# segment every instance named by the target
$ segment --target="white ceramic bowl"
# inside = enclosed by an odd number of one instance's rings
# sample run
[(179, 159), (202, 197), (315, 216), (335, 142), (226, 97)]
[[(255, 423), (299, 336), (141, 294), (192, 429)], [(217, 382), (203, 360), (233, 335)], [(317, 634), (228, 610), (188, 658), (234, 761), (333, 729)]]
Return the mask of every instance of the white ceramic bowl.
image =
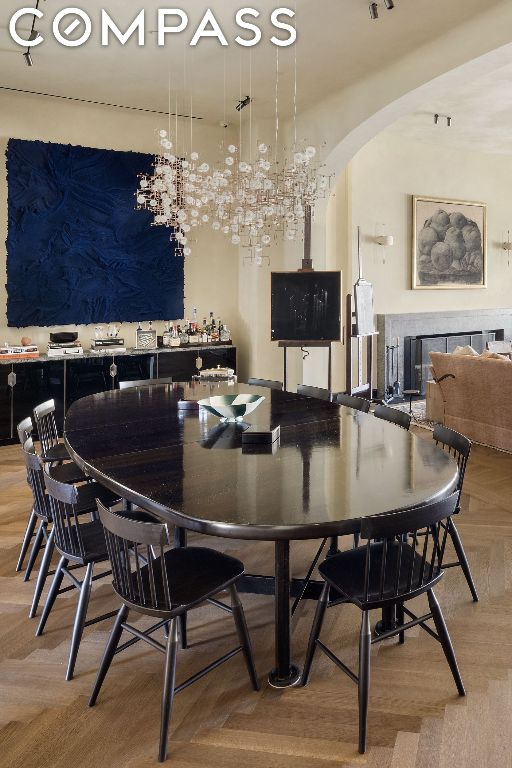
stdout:
[(266, 397), (248, 394), (240, 394), (236, 395), (214, 396), (197, 401), (199, 405), (225, 422), (233, 422), (242, 421), (244, 417), (256, 409), (263, 401)]

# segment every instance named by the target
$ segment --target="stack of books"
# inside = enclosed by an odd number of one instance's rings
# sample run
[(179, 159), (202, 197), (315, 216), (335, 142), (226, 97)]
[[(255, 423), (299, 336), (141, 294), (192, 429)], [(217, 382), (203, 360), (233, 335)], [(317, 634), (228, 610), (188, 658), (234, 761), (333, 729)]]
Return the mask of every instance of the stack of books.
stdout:
[(75, 341), (70, 343), (63, 343), (59, 344), (50, 342), (48, 344), (47, 353), (48, 357), (76, 356), (83, 354), (83, 348), (80, 342)]
[(119, 353), (126, 352), (126, 349), (123, 338), (113, 337), (112, 338), (102, 339), (95, 339), (91, 340), (91, 352), (96, 353), (103, 353), (107, 352), (112, 353)]
[(0, 347), (0, 360), (10, 360), (31, 359), (39, 357), (39, 351), (37, 345), (21, 346), (15, 346), (6, 344)]

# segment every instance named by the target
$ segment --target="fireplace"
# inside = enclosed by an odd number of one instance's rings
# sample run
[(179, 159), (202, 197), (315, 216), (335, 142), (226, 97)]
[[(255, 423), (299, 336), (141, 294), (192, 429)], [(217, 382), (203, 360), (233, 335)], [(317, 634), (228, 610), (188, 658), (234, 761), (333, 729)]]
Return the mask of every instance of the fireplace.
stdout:
[(425, 395), (426, 381), (431, 377), (429, 372), (430, 360), (429, 353), (433, 351), (447, 353), (453, 352), (457, 346), (471, 346), (479, 353), (484, 352), (488, 341), (503, 340), (505, 336), (504, 329), (485, 331), (475, 331), (463, 333), (456, 333), (432, 334), (416, 336), (406, 336), (404, 341), (403, 389), (419, 389), (422, 395)]
[(434, 350), (445, 352), (453, 351), (456, 346), (469, 344), (479, 351), (484, 351), (487, 341), (493, 340), (512, 339), (512, 309), (470, 309), (466, 310), (377, 315), (378, 340), (377, 345), (377, 391), (379, 398), (384, 396), (388, 382), (388, 367), (390, 355), (386, 355), (386, 348), (399, 344), (398, 356), (395, 352), (395, 364), (402, 389), (417, 388), (420, 383), (423, 389), (428, 378), (429, 352)]

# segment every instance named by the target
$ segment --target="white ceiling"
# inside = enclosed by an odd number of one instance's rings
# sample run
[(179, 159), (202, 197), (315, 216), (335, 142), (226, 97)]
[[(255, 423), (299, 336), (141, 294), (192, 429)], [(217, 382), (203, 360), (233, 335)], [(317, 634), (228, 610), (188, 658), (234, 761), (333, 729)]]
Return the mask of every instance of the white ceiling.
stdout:
[[(448, 146), (458, 149), (468, 149), (491, 153), (512, 154), (512, 64), (482, 77), (454, 87), (442, 87), (417, 111), (400, 119), (387, 130), (397, 134), (420, 140)], [(446, 120), (441, 117), (437, 126), (433, 123), (435, 113), (452, 116), (452, 126), (448, 129)]]
[[(164, 111), (168, 110), (168, 82), (171, 69), (174, 90), (178, 85), (179, 111), (190, 113), (190, 92), (193, 98), (193, 112), (212, 122), (223, 118), (223, 73), (225, 61), (227, 73), (227, 113), (230, 121), (238, 120), (234, 107), (240, 93), (240, 72), (242, 68), (242, 94), (248, 93), (250, 59), (252, 50), (253, 90), (255, 117), (272, 118), (275, 106), (275, 47), (266, 41), (253, 49), (241, 48), (233, 43), (224, 50), (214, 40), (204, 40), (195, 48), (187, 47), (193, 32), (175, 36), (165, 50), (158, 48), (153, 34), (144, 48), (138, 48), (133, 41), (124, 48), (117, 44), (102, 49), (96, 36), (81, 48), (64, 48), (49, 38), (51, 17), (64, 6), (55, 0), (41, 1), (41, 8), (48, 16), (36, 26), (48, 39), (33, 52), (35, 67), (25, 66), (20, 50), (10, 39), (7, 28), (10, 15), (22, 5), (21, 0), (1, 0), (0, 31), (0, 85)], [(368, 72), (386, 64), (480, 11), (499, 0), (397, 0), (395, 9), (387, 12), (381, 4), (380, 20), (369, 20), (367, 0), (293, 0), (274, 2), (261, 0), (254, 4), (266, 17), (270, 10), (280, 6), (297, 7), (299, 91), (298, 107), (300, 111), (365, 76)], [(149, 30), (156, 28), (156, 9), (165, 5), (155, 0), (136, 3), (119, 0), (89, 0), (77, 4), (88, 11), (97, 30), (100, 8), (105, 7), (120, 25), (126, 28), (138, 10), (146, 8)], [(280, 105), (283, 113), (291, 113), (294, 48), (280, 49), (281, 88)], [(230, 42), (235, 38), (234, 14), (244, 5), (238, 0), (210, 3)], [(179, 5), (189, 13), (192, 27), (200, 21), (207, 5), (201, 0), (189, 0)], [(187, 86), (184, 90), (184, 60), (187, 68)]]

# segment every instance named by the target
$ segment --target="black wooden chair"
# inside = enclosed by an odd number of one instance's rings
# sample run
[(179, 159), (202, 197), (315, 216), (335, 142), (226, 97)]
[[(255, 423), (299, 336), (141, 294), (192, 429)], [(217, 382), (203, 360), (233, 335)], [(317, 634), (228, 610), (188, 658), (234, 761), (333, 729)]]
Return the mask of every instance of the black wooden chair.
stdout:
[(256, 378), (248, 378), (248, 384), (253, 386), (257, 386), (274, 390), (279, 391), (283, 391), (283, 384), (281, 381), (273, 380), (268, 380)]
[(53, 530), (51, 530), (51, 513), (43, 476), (42, 466), (39, 458), (35, 451), (33, 441), (30, 436), (22, 447), (27, 473), (27, 482), (31, 489), (33, 498), (33, 504), (32, 511), (39, 523), (35, 536), (25, 575), (25, 581), (28, 581), (38, 554), (44, 544), (44, 553), (39, 567), (39, 571), (29, 616), (31, 619), (35, 614), (50, 566), (53, 549)]
[[(436, 425), (433, 434), (433, 440), (457, 460), (459, 470), (458, 491), (458, 499), (455, 514), (460, 513), (460, 504), (465, 474), (472, 447), (471, 441), (464, 436), (442, 425)], [(443, 568), (461, 567), (470, 590), (474, 603), (479, 601), (478, 595), (464, 548), (458, 531), (452, 517), (448, 522), (448, 532), (451, 538), (458, 560), (443, 565)]]
[[(16, 572), (20, 572), (23, 568), (24, 561), (33, 538), (37, 536), (36, 528), (38, 517), (33, 505), (28, 518), (16, 567)], [(33, 429), (33, 425), (31, 417), (27, 417), (17, 425), (17, 431), (19, 440), (22, 448), (28, 439), (32, 437)], [(25, 576), (25, 581), (29, 580), (31, 572), (42, 542), (40, 540), (36, 547), (36, 538), (32, 544), (32, 549), (29, 557), (30, 570), (27, 565)], [(30, 564), (31, 560), (33, 560), (31, 566)]]
[(49, 465), (49, 472), (52, 477), (61, 482), (74, 484), (87, 481), (89, 479), (72, 460), (67, 448), (64, 443), (60, 442), (55, 417), (55, 400), (50, 400), (35, 407), (33, 411), (34, 419), (40, 442), (42, 460)]
[[(40, 565), (29, 616), (31, 619), (35, 616), (46, 580), (50, 572), (50, 568), (54, 547), (55, 530), (52, 526), (51, 508), (46, 490), (42, 461), (36, 453), (32, 438), (28, 438), (23, 447), (23, 452), (27, 473), (27, 481), (32, 491), (33, 499), (33, 510), (39, 520), (39, 524), (33, 548), (27, 569), (27, 574), (31, 571), (38, 552), (42, 547), (45, 540), (44, 553)], [(96, 499), (98, 495), (106, 498), (115, 499), (114, 495), (94, 482), (80, 486), (78, 490), (78, 514), (88, 514), (92, 515), (96, 513)]]
[[(79, 487), (57, 481), (48, 474), (48, 465), (45, 465), (44, 479), (49, 499), (51, 517), (53, 524), (53, 543), (61, 556), (57, 566), (36, 633), (36, 637), (42, 634), (57, 596), (70, 588), (60, 589), (65, 576), (71, 583), (71, 589), (76, 588), (79, 593), (78, 603), (74, 623), (66, 676), (66, 680), (72, 680), (83, 631), (85, 627), (116, 615), (115, 611), (87, 621), (86, 617), (93, 580), (110, 575), (110, 570), (94, 576), (94, 566), (108, 560), (105, 539), (101, 523), (97, 518), (96, 497), (102, 498), (109, 505), (120, 500), (109, 491), (94, 483), (85, 484)], [(76, 579), (74, 566), (86, 568), (86, 572), (82, 582)], [(82, 516), (87, 510), (93, 518), (86, 522)]]
[(322, 400), (331, 402), (332, 398), (332, 393), (327, 389), (301, 384), (297, 386), (297, 394), (308, 397)]
[[(315, 651), (318, 647), (344, 672), (358, 685), (359, 711), (359, 752), (364, 754), (366, 747), (371, 645), (397, 635), (401, 644), (405, 639), (405, 631), (418, 625), (440, 642), (460, 696), (466, 695), (445, 621), (433, 589), (443, 576), (442, 563), (447, 537), (447, 522), (454, 513), (458, 502), (458, 492), (448, 498), (432, 504), (400, 512), (364, 518), (361, 522), (361, 538), (367, 540), (365, 545), (339, 554), (325, 561), (319, 569), (325, 583), (317, 608), (311, 632), (301, 681), (301, 685), (307, 684)], [(342, 596), (331, 604), (350, 602), (362, 611), (359, 649), (359, 669), (357, 675), (345, 665), (319, 638), (331, 587)], [(370, 622), (370, 610), (392, 608), (396, 613), (396, 623), (393, 628), (372, 638)], [(418, 617), (405, 607), (406, 602), (427, 592), (430, 612)], [(435, 631), (425, 623), (430, 619), (434, 621)]]
[[(244, 574), (244, 566), (240, 561), (211, 549), (190, 547), (164, 550), (170, 542), (167, 526), (156, 522), (150, 523), (134, 521), (105, 508), (99, 500), (98, 505), (100, 519), (104, 526), (108, 550), (113, 576), (113, 585), (122, 602), (103, 656), (89, 704), (94, 706), (114, 655), (140, 640), (165, 653), (164, 678), (162, 700), (159, 760), (164, 762), (167, 752), (168, 731), (174, 695), (239, 653), (243, 653), (252, 686), (255, 690), (259, 688), (246, 621), (235, 583)], [(231, 613), (235, 621), (239, 645), (179, 685), (175, 685), (178, 629), (177, 619), (205, 601)], [(143, 632), (127, 623), (128, 613), (132, 610), (158, 619), (158, 623)], [(152, 633), (168, 624), (167, 640), (165, 646), (153, 638)], [(231, 591), (231, 607), (219, 601), (215, 596), (226, 588)], [(134, 636), (119, 647), (123, 630)], [(130, 559), (125, 554), (130, 551), (134, 554)]]
[(369, 413), (371, 402), (369, 399), (358, 397), (344, 393), (338, 393), (334, 398), (334, 402), (351, 409), (365, 413)]
[(123, 381), (119, 382), (119, 389), (122, 390), (141, 387), (161, 385), (172, 384), (173, 382), (172, 378), (162, 378), (158, 379), (152, 379), (132, 381)]
[(411, 414), (380, 404), (375, 407), (374, 416), (378, 418), (394, 424), (406, 430), (409, 430), (412, 418)]

